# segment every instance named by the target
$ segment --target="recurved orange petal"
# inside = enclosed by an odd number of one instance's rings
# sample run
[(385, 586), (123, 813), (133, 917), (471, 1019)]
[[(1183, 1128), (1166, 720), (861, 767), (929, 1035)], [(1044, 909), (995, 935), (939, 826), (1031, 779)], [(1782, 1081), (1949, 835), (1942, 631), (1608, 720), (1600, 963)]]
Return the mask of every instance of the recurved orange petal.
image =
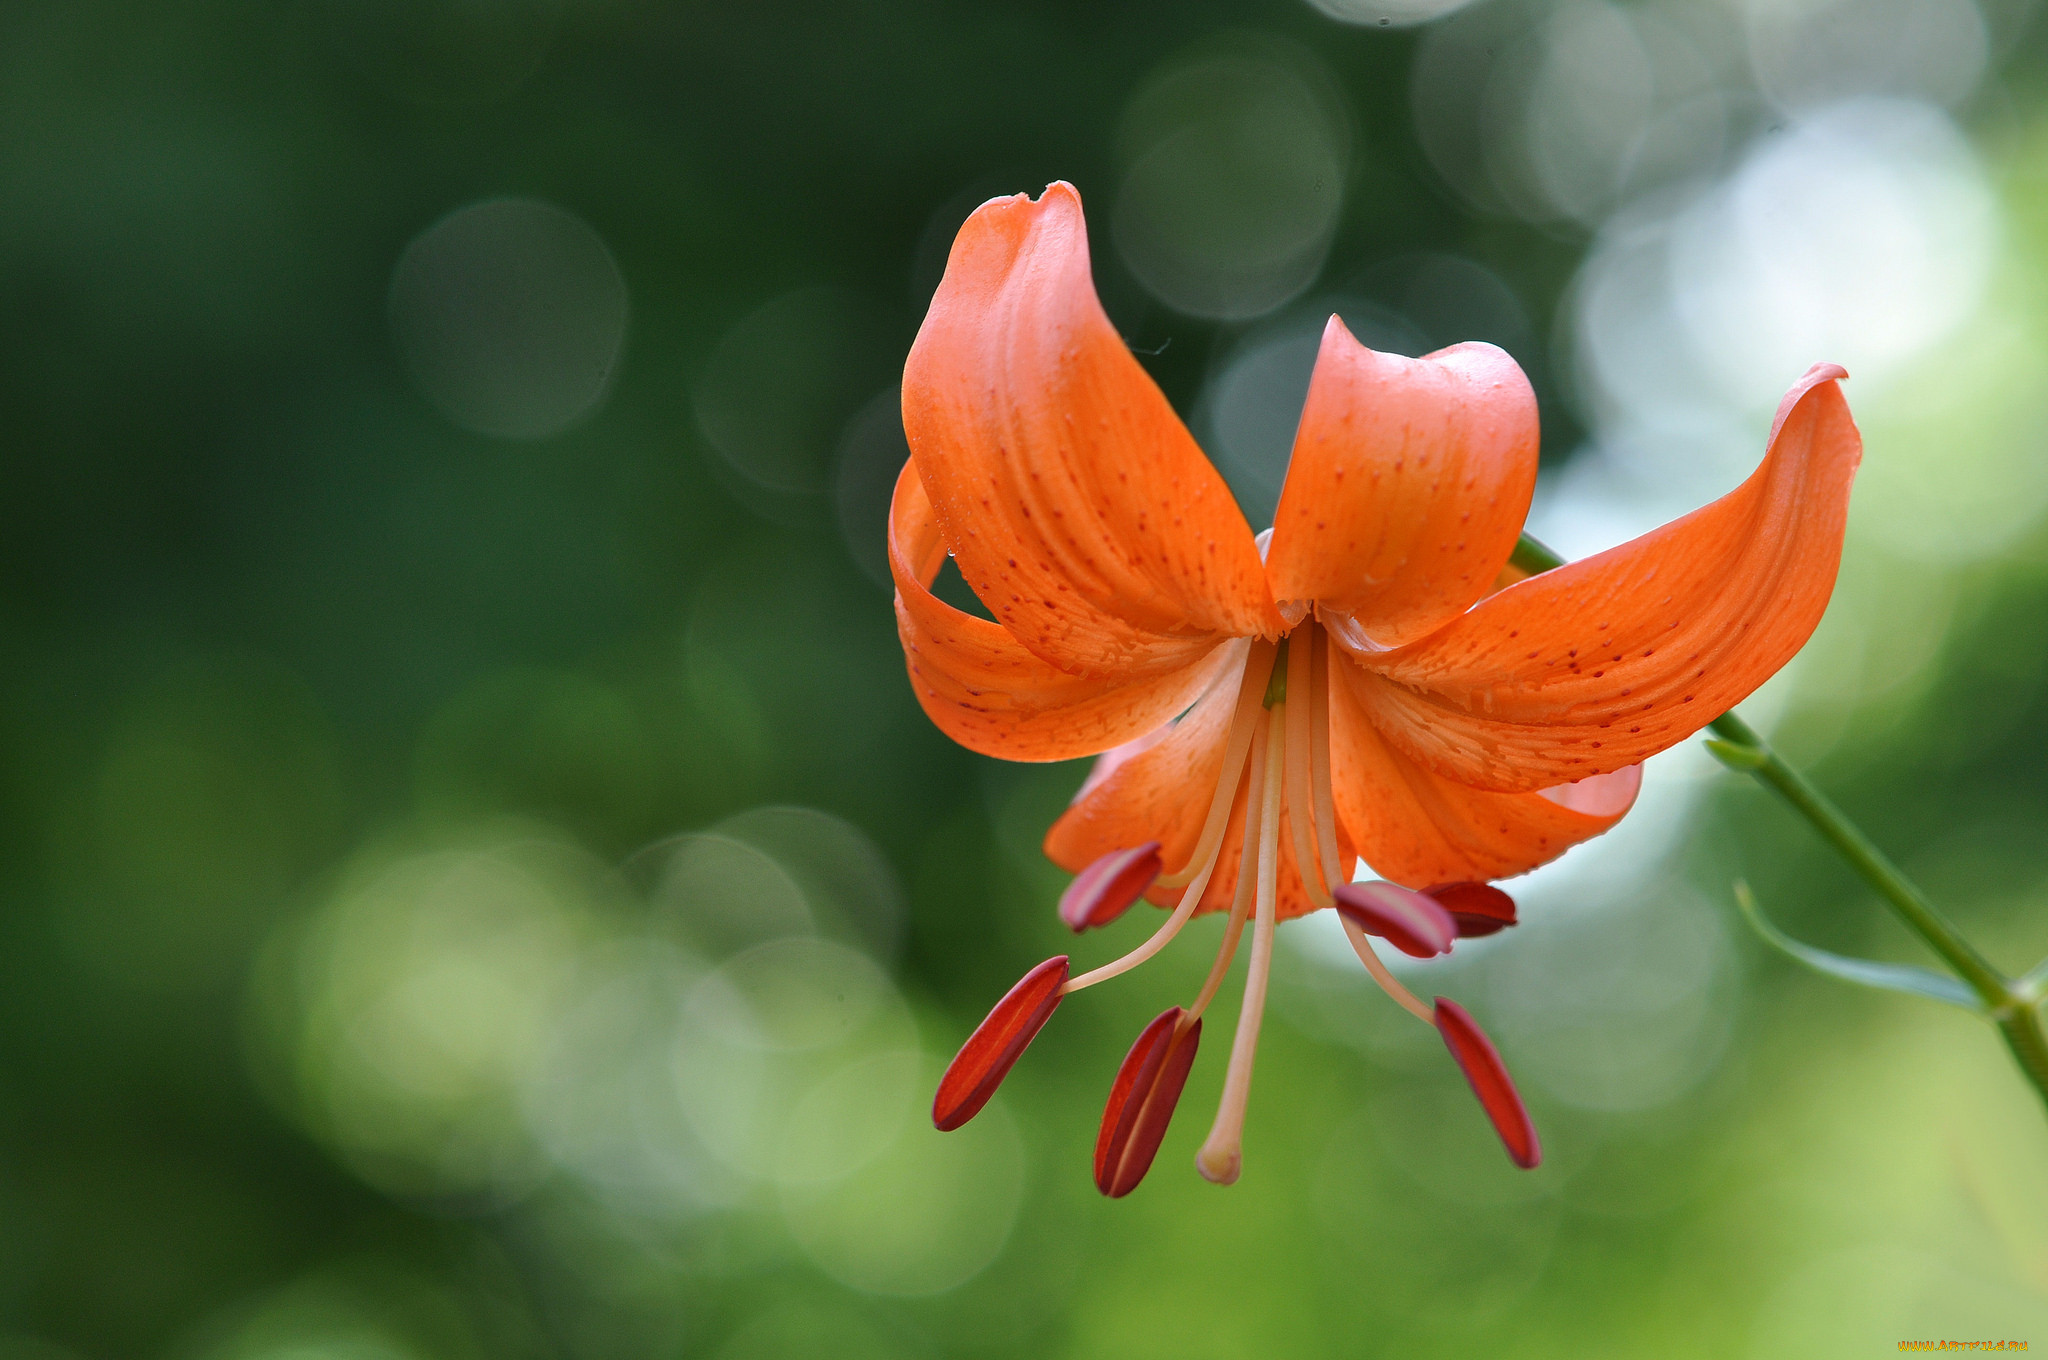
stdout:
[(1352, 658), (1353, 692), (1389, 743), (1431, 769), (1463, 783), (1500, 791), (1531, 790), (1620, 769), (1683, 740), (1741, 701), (1796, 653), (1819, 621), (1834, 584), (1861, 441), (1836, 381), (1847, 374), (1835, 365), (1816, 365), (1783, 400), (1762, 466), (1730, 495), (1618, 548), (1529, 578), (1490, 596), (1432, 635), (1392, 651), (1378, 652), (1332, 630)]
[(889, 542), (891, 568), (897, 587), (896, 614), (914, 694), (932, 721), (953, 740), (982, 754), (1015, 761), (1052, 761), (1097, 754), (1160, 728), (1199, 695), (1243, 648), (1224, 643), (1180, 669), (1132, 678), (1115, 675), (1078, 676), (1053, 666), (1019, 644), (1003, 627), (953, 608), (934, 596), (928, 588), (943, 562), (946, 549), (915, 466), (905, 464), (892, 503)]
[(1205, 694), (1176, 722), (1140, 740), (1144, 745), (1105, 754), (1073, 803), (1047, 832), (1044, 853), (1056, 864), (1078, 874), (1105, 855), (1129, 846), (1158, 842), (1161, 864), (1178, 873), (1194, 850), (1220, 775), (1242, 667), (1234, 666), (1220, 673)]
[(1222, 636), (1275, 636), (1282, 630), (1249, 529), (1229, 490), (1108, 320), (1093, 290), (1081, 200), (1070, 184), (1054, 183), (1037, 202), (1022, 195), (983, 204), (964, 225), (904, 369), (904, 428), (947, 544), (969, 585), (1020, 644), (1055, 666), (1075, 673), (1126, 677), (1175, 669), (1201, 657)]
[(1489, 880), (1522, 874), (1613, 826), (1632, 804), (1640, 781), (1638, 769), (1601, 777), (1599, 785), (1526, 793), (1489, 792), (1449, 780), (1423, 767), (1383, 739), (1353, 692), (1374, 680), (1339, 662), (1332, 666), (1330, 729), (1333, 794), (1339, 822), (1368, 865), (1384, 878), (1413, 887), (1466, 880)]
[(1276, 516), (1266, 569), (1276, 600), (1308, 603), (1349, 616), (1376, 645), (1393, 646), (1426, 634), (1472, 605), (1490, 590), (1512, 552), (1529, 508), (1538, 461), (1538, 415), (1533, 390), (1512, 357), (1492, 345), (1468, 342), (1416, 360), (1366, 349), (1333, 315), (1326, 327)]

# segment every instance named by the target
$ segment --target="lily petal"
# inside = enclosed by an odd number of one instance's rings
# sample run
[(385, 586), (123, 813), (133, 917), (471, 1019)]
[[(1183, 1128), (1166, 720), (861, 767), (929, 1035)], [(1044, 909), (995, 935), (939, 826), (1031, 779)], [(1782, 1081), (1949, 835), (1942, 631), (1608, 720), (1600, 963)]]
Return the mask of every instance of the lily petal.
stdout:
[(1570, 847), (1608, 830), (1631, 806), (1641, 779), (1639, 767), (1604, 776), (1597, 803), (1590, 792), (1576, 788), (1520, 793), (1490, 792), (1458, 783), (1427, 769), (1382, 737), (1353, 691), (1374, 682), (1350, 665), (1332, 664), (1330, 719), (1332, 789), (1339, 823), (1368, 865), (1385, 879), (1412, 886), (1513, 877), (1558, 857)]
[(1106, 752), (1070, 806), (1047, 832), (1043, 850), (1054, 863), (1079, 874), (1108, 854), (1133, 845), (1157, 842), (1162, 865), (1177, 873), (1193, 854), (1221, 772), (1230, 725), (1238, 697), (1235, 679), (1241, 668), (1234, 668), (1219, 678), (1186, 713), (1159, 732), (1140, 739), (1141, 749)]
[(1846, 372), (1834, 365), (1816, 365), (1783, 400), (1762, 466), (1730, 495), (1618, 548), (1537, 575), (1495, 593), (1426, 638), (1389, 652), (1374, 651), (1332, 631), (1354, 664), (1332, 670), (1370, 673), (1352, 689), (1388, 742), (1436, 772), (1478, 788), (1526, 791), (1622, 768), (1678, 743), (1736, 705), (1796, 653), (1817, 625), (1833, 588), (1861, 441), (1837, 382)]
[(1113, 675), (1082, 677), (1057, 668), (1022, 646), (1001, 626), (953, 608), (928, 590), (946, 555), (937, 522), (914, 466), (907, 463), (898, 480), (891, 512), (888, 553), (897, 589), (896, 616), (914, 693), (930, 719), (953, 740), (981, 754), (1016, 761), (1052, 761), (1094, 755), (1159, 729), (1207, 688), (1242, 649), (1226, 643), (1178, 670), (1132, 679)]
[[(1218, 684), (1166, 733), (1127, 757), (1118, 758), (1106, 774), (1091, 779), (1046, 835), (1043, 852), (1058, 866), (1076, 874), (1123, 847), (1158, 840), (1163, 864), (1177, 871), (1194, 851), (1220, 772), (1236, 690), (1230, 684)], [(1241, 786), (1218, 852), (1217, 864), (1195, 914), (1226, 911), (1232, 903), (1244, 844), (1245, 789)], [(1289, 920), (1315, 910), (1295, 864), (1289, 811), (1282, 811), (1275, 919)], [(1154, 886), (1144, 896), (1162, 907), (1178, 902), (1181, 890)], [(1352, 863), (1351, 842), (1339, 815), (1338, 839), (1344, 864)]]
[(1393, 646), (1423, 636), (1468, 608), (1488, 592), (1508, 561), (1527, 515), (1536, 476), (1539, 443), (1537, 403), (1529, 383), (1512, 357), (1490, 344), (1466, 343), (1417, 359), (1375, 352), (1358, 343), (1335, 315), (1326, 326), (1277, 511), (1266, 571), (1276, 600), (1309, 602), (1350, 617), (1380, 646)]
[(1225, 636), (1277, 636), (1282, 629), (1249, 528), (1227, 487), (1104, 314), (1093, 289), (1081, 202), (1072, 186), (1055, 182), (1036, 202), (1021, 194), (982, 205), (957, 235), (944, 276), (905, 366), (902, 416), (916, 466), (962, 574), (994, 616), (1026, 648), (1058, 668), (1078, 674), (1132, 676), (1186, 666)]

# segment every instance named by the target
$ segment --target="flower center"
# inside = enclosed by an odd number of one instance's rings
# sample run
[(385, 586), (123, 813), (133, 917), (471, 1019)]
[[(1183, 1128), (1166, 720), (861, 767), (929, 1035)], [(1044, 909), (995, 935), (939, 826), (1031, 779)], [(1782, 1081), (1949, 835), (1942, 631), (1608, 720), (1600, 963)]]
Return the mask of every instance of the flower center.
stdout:
[[(1184, 889), (1175, 910), (1151, 937), (1119, 959), (1066, 981), (1061, 994), (1082, 990), (1136, 968), (1164, 948), (1191, 919), (1211, 884), (1240, 791), (1245, 801), (1242, 847), (1232, 905), (1216, 958), (1201, 990), (1176, 1020), (1181, 1033), (1196, 1024), (1223, 983), (1250, 917), (1252, 946), (1241, 1010), (1219, 1110), (1196, 1164), (1209, 1180), (1228, 1185), (1240, 1172), (1242, 1132), (1268, 985), (1277, 915), (1283, 821), (1305, 893), (1316, 908), (1336, 906), (1334, 890), (1352, 878), (1339, 849), (1331, 781), (1329, 721), (1330, 641), (1321, 624), (1311, 617), (1277, 643), (1254, 641), (1246, 658), (1219, 775), (1201, 832), (1185, 863), (1153, 880), (1156, 886)], [(1370, 974), (1400, 1004), (1434, 1027), (1433, 1012), (1390, 975), (1357, 922), (1345, 915), (1345, 929)]]
[(1013, 987), (969, 1038), (942, 1077), (932, 1108), (939, 1130), (958, 1128), (979, 1111), (1065, 995), (1134, 969), (1162, 949), (1195, 914), (1214, 877), (1240, 795), (1244, 801), (1241, 847), (1227, 923), (1208, 977), (1189, 1007), (1171, 1007), (1149, 1024), (1118, 1070), (1098, 1136), (1094, 1179), (1106, 1196), (1128, 1194), (1145, 1175), (1160, 1145), (1199, 1045), (1202, 1015), (1219, 990), (1250, 919), (1253, 935), (1244, 993), (1219, 1109), (1195, 1161), (1201, 1174), (1215, 1183), (1232, 1184), (1241, 1172), (1243, 1125), (1269, 981), (1279, 906), (1283, 824), (1304, 894), (1314, 908), (1333, 907), (1369, 975), (1400, 1005), (1440, 1033), (1517, 1165), (1530, 1168), (1540, 1160), (1540, 1143), (1498, 1053), (1469, 1015), (1445, 997), (1428, 1007), (1391, 976), (1369, 939), (1378, 934), (1418, 958), (1444, 954), (1459, 936), (1489, 934), (1515, 923), (1514, 903), (1482, 882), (1445, 883), (1421, 892), (1389, 882), (1353, 883), (1337, 837), (1330, 754), (1330, 639), (1321, 621), (1310, 617), (1276, 643), (1255, 640), (1247, 647), (1215, 787), (1194, 848), (1172, 873), (1163, 873), (1160, 841), (1113, 850), (1085, 868), (1062, 896), (1059, 914), (1077, 932), (1114, 920), (1156, 884), (1183, 890), (1170, 918), (1141, 946), (1111, 963), (1070, 979), (1067, 955), (1046, 960)]

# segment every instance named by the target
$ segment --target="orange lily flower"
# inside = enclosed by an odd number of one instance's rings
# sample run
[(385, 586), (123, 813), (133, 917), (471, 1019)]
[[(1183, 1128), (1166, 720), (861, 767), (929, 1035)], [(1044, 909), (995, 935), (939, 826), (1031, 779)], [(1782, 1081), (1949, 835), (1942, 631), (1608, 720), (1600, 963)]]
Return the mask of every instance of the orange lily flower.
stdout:
[[(1149, 1025), (1117, 1074), (1098, 1141), (1095, 1178), (1106, 1195), (1128, 1193), (1150, 1164), (1199, 1041), (1200, 1021), (1251, 918), (1251, 961), (1220, 1112), (1196, 1163), (1210, 1180), (1233, 1182), (1277, 921), (1334, 906), (1366, 969), (1395, 1000), (1439, 1031), (1519, 1165), (1540, 1159), (1535, 1133), (1493, 1046), (1462, 1007), (1414, 998), (1376, 956), (1373, 935), (1424, 957), (1514, 922), (1513, 902), (1484, 882), (1525, 872), (1613, 825), (1635, 800), (1641, 760), (1690, 736), (1750, 693), (1804, 645), (1832, 593), (1860, 441), (1830, 365), (1816, 365), (1783, 399), (1759, 469), (1730, 495), (1616, 549), (1527, 578), (1510, 564), (1537, 476), (1537, 405), (1525, 376), (1503, 350), (1469, 342), (1415, 360), (1363, 348), (1333, 316), (1325, 331), (1272, 530), (1256, 539), (1229, 490), (1109, 322), (1094, 294), (1080, 197), (1059, 182), (1034, 201), (1023, 195), (987, 202), (964, 224), (905, 368), (902, 410), (912, 456), (896, 484), (888, 536), (899, 628), (916, 697), (937, 726), (972, 751), (1015, 761), (1101, 759), (1045, 842), (1050, 859), (1078, 875), (1060, 910), (1075, 930), (1108, 922), (1141, 897), (1174, 908), (1164, 926), (1125, 958), (1072, 978), (1064, 956), (1035, 968), (975, 1032), (940, 1084), (933, 1118), (955, 1128), (980, 1108), (1063, 996), (1143, 963), (1197, 913), (1228, 911), (1223, 944), (1199, 997)], [(949, 554), (993, 621), (952, 609), (930, 591)], [(1385, 881), (1353, 882), (1360, 858)]]

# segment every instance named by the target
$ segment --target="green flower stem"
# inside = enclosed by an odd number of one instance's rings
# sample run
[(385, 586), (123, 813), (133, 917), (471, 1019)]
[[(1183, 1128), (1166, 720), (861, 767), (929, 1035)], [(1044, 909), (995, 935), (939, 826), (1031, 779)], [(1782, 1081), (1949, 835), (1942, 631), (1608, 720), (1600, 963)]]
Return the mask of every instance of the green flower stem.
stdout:
[(1740, 763), (1797, 809), (1930, 947), (1936, 951), (1989, 1008), (2007, 1002), (2009, 982), (1963, 937), (1955, 925), (1823, 794), (1800, 773), (1788, 765), (1732, 710), (1709, 726), (1720, 737), (1762, 759)]
[(1895, 912), (1984, 1003), (2021, 1068), (2044, 1101), (2048, 1103), (2048, 1034), (2044, 1034), (2038, 1001), (2029, 988), (2003, 975), (1964, 937), (1954, 923), (1870, 841), (1868, 837), (1801, 773), (1787, 764), (1732, 710), (1709, 727), (1724, 743), (1745, 754), (1731, 761), (1728, 752), (1716, 749), (1724, 761), (1747, 769), (1800, 812)]
[[(1751, 772), (1803, 815), (1902, 920), (1934, 950), (1985, 1005), (2027, 1079), (2048, 1104), (2048, 1034), (2043, 1031), (2039, 985), (2034, 978), (2015, 982), (1996, 969), (1961, 933), (1957, 927), (1843, 813), (1802, 774), (1788, 765), (1732, 710), (1709, 725), (1719, 739), (1708, 744), (1725, 765)], [(1525, 534), (1510, 561), (1531, 574), (1563, 565), (1563, 558)]]

